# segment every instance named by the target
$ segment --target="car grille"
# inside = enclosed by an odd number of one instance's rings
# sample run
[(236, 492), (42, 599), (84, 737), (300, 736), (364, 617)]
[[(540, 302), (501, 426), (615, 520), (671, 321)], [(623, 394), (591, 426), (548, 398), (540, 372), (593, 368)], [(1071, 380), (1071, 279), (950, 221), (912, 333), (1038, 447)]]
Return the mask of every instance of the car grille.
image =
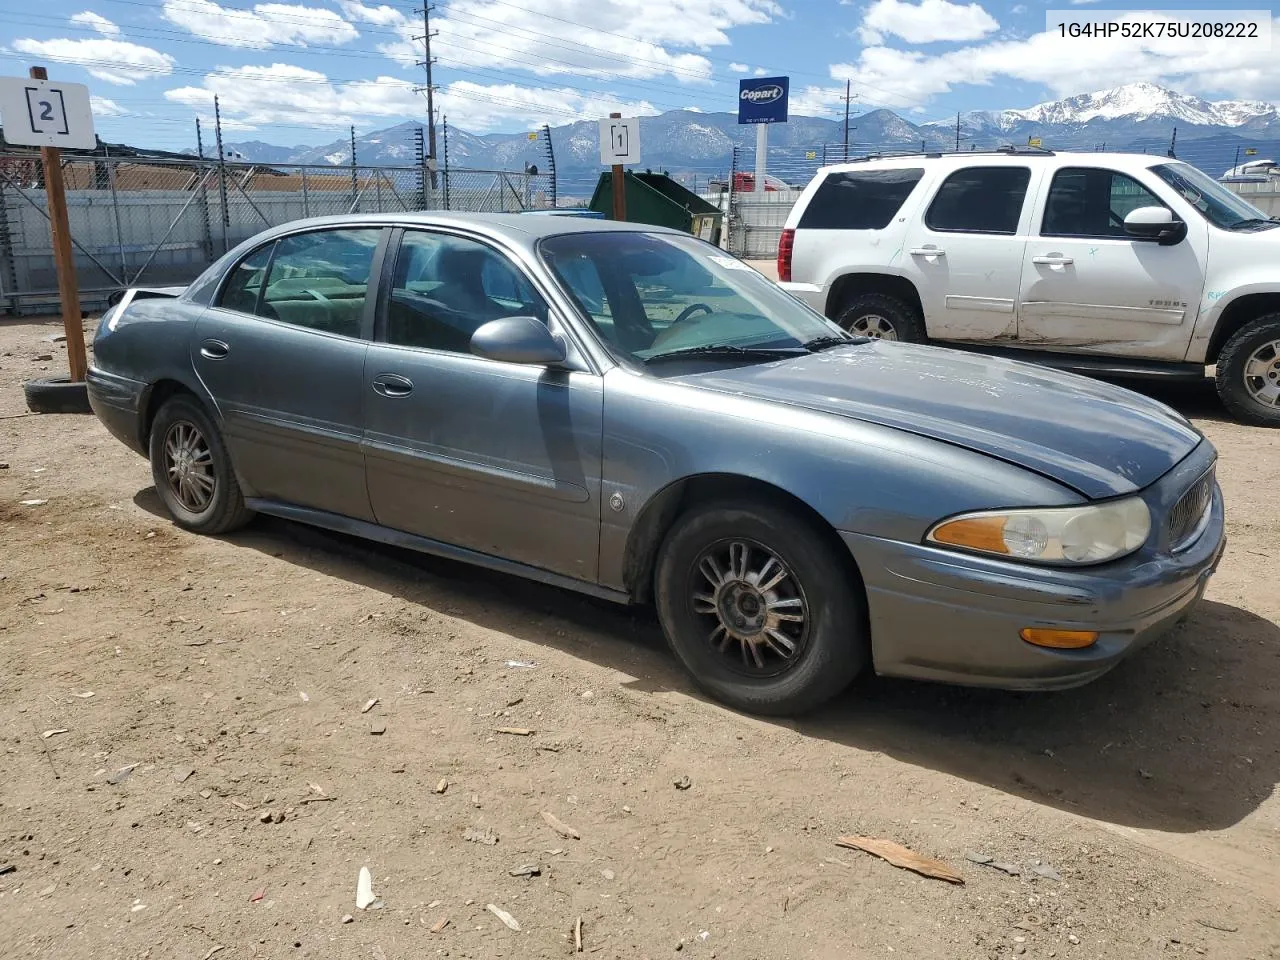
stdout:
[(1186, 548), (1199, 536), (1211, 507), (1215, 482), (1215, 469), (1210, 469), (1207, 473), (1194, 483), (1183, 495), (1175, 505), (1171, 513), (1169, 522), (1170, 532), (1170, 542), (1174, 551)]

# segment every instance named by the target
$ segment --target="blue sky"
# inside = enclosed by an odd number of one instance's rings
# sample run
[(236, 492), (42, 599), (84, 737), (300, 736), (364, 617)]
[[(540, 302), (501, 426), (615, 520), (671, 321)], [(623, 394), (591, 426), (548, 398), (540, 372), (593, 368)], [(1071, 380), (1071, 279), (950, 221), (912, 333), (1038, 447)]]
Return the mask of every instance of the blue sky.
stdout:
[[(1180, 46), (1142, 41), (1061, 40), (1045, 31), (1045, 10), (1192, 10), (1227, 6), (1257, 10), (1274, 19), (1280, 3), (1167, 0), (1147, 4), (1120, 0), (515, 0), (438, 0), (432, 15), (440, 108), (455, 125), (474, 132), (513, 131), (605, 115), (612, 110), (646, 115), (670, 109), (735, 110), (738, 79), (753, 75), (790, 75), (793, 113), (839, 116), (846, 77), (853, 83), (855, 113), (884, 106), (916, 122), (954, 115), (957, 110), (1025, 107), (1046, 100), (1145, 79), (1212, 99), (1243, 98), (1280, 101), (1280, 73), (1273, 50), (1240, 41), (1177, 41)], [(48, 66), (53, 77), (87, 83), (94, 94), (98, 133), (106, 139), (171, 149), (192, 146), (194, 117), (212, 118), (212, 94), (219, 94), (227, 139), (259, 139), (279, 144), (324, 143), (339, 137), (350, 123), (363, 132), (425, 115), (421, 58), (422, 15), (411, 0), (47, 0), (39, 5), (0, 0), (0, 71), (19, 75), (35, 62)]]

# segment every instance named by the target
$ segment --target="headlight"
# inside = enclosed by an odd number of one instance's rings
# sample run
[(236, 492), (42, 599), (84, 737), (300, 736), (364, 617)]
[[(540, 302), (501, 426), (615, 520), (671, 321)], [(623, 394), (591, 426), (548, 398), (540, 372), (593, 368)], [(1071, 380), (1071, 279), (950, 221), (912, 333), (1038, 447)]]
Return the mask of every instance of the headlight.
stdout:
[(1065, 508), (1018, 509), (966, 514), (939, 523), (926, 535), (929, 542), (1027, 561), (1060, 564), (1098, 564), (1132, 553), (1146, 543), (1151, 525), (1149, 509), (1141, 498), (1133, 497), (1105, 504)]

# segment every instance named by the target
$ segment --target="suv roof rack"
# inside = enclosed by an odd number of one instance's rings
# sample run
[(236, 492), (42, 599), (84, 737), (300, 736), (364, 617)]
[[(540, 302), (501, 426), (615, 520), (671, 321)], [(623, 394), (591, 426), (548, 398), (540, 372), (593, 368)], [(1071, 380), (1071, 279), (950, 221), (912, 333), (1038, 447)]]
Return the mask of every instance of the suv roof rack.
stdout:
[(1003, 145), (992, 149), (954, 152), (930, 151), (878, 152), (867, 154), (861, 157), (838, 161), (827, 165), (832, 166), (883, 159), (906, 159), (916, 157), (931, 159), (939, 159), (949, 156), (1016, 155), (1055, 156), (1055, 151), (1046, 148), (1023, 145)]

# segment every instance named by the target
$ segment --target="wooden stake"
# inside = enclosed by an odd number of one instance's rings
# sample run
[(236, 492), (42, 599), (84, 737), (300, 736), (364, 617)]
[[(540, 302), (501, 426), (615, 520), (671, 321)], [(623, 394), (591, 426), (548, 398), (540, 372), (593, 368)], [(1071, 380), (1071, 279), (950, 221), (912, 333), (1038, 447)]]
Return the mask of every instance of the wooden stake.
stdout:
[[(626, 221), (626, 202), (623, 165), (615, 163), (612, 167), (611, 181), (612, 191), (612, 218), (616, 221)], [(610, 113), (610, 119), (621, 119), (621, 113)]]
[[(40, 150), (47, 197), (52, 241), (66, 341), (70, 378), (74, 382), (84, 381), (87, 364), (77, 279), (67, 211), (65, 189), (61, 165), (60, 148), (43, 146)], [(28, 73), (33, 80), (48, 80), (47, 71), (44, 67), (33, 66)]]

